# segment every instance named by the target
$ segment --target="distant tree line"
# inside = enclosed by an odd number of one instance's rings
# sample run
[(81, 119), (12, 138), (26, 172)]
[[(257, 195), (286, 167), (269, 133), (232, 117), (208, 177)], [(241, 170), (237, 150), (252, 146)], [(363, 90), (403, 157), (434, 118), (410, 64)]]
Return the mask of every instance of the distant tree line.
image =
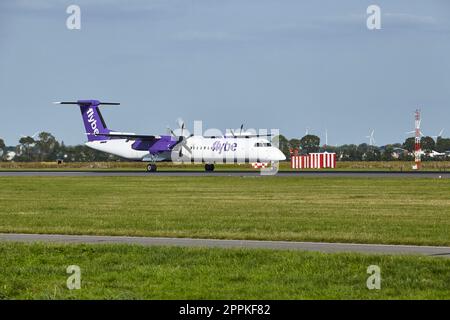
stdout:
[[(402, 160), (409, 161), (414, 159), (415, 140), (414, 137), (407, 138), (403, 143), (398, 143), (388, 144), (384, 146), (376, 146), (363, 143), (358, 145), (354, 144), (347, 144), (339, 146), (323, 145), (320, 144), (320, 137), (308, 134), (299, 139), (297, 138), (288, 139), (282, 135), (278, 136), (280, 150), (289, 158), (292, 150), (297, 149), (300, 154), (306, 154), (316, 152), (333, 152), (337, 154), (337, 159), (343, 161), (385, 161)], [(435, 151), (441, 153), (450, 152), (450, 139), (446, 138), (438, 137), (436, 141), (431, 137), (426, 136), (421, 138), (421, 148), (426, 154)], [(436, 157), (431, 157), (423, 154), (422, 160), (445, 160), (446, 156)]]
[(59, 142), (51, 133), (45, 132), (40, 132), (36, 139), (30, 136), (24, 136), (20, 138), (18, 145), (11, 147), (6, 146), (3, 139), (0, 139), (0, 159), (4, 161), (8, 159), (8, 153), (14, 153), (13, 161), (22, 162), (29, 162), (33, 161), (44, 162), (62, 161), (71, 162), (108, 161), (115, 161), (120, 160), (119, 158), (106, 153), (94, 150), (84, 145), (66, 146), (63, 141)]
[[(63, 141), (59, 142), (51, 133), (45, 132), (40, 132), (36, 139), (30, 136), (21, 137), (17, 146), (6, 146), (4, 140), (0, 138), (0, 161), (12, 160), (18, 162), (35, 161), (50, 162), (54, 161), (77, 162), (108, 161), (120, 161), (121, 158), (102, 152), (94, 150), (84, 145), (66, 146)], [(295, 149), (298, 150), (299, 154), (306, 154), (314, 152), (335, 152), (339, 161), (370, 161), (413, 160), (414, 144), (414, 137), (408, 138), (402, 143), (396, 143), (383, 146), (374, 146), (363, 143), (358, 145), (354, 144), (347, 144), (339, 146), (321, 145), (319, 136), (308, 134), (300, 138), (287, 139), (283, 134), (278, 136), (279, 147), (289, 160), (291, 152)], [(421, 138), (421, 142), (422, 150), (426, 153), (434, 151), (441, 153), (450, 151), (450, 139), (439, 137), (435, 140), (427, 136)], [(445, 159), (445, 157), (432, 157), (433, 160)], [(13, 159), (8, 159), (8, 154), (14, 153)], [(423, 161), (432, 158), (428, 156), (422, 156)]]

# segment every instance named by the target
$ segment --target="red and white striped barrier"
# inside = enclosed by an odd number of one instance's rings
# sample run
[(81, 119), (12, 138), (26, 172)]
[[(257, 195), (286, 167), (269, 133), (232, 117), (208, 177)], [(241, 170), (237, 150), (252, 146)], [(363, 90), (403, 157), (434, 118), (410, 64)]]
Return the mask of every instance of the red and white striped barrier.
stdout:
[(307, 155), (291, 155), (291, 168), (296, 169), (315, 168), (313, 169), (330, 168), (336, 168), (336, 153), (311, 153)]

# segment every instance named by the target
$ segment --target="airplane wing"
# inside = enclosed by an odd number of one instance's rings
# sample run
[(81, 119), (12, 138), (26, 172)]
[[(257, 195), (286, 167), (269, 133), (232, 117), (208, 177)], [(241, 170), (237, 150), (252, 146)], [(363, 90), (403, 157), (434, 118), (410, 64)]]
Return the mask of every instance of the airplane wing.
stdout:
[(264, 137), (270, 137), (274, 135), (270, 133), (266, 134), (240, 134), (232, 135), (227, 134), (223, 136), (202, 136), (205, 138), (220, 138), (224, 137), (231, 138), (245, 138)]
[(104, 136), (109, 137), (133, 140), (137, 139), (150, 141), (157, 140), (161, 138), (160, 136), (150, 135), (143, 135), (131, 133), (109, 132), (111, 133), (101, 133), (97, 134), (85, 133), (88, 135)]

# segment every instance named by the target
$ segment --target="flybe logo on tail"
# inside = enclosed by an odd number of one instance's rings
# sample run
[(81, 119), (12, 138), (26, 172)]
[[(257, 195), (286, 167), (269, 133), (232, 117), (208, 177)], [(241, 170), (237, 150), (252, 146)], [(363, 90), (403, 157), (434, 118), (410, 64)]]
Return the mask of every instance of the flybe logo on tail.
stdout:
[(98, 120), (94, 119), (94, 110), (91, 108), (89, 108), (87, 112), (87, 118), (88, 122), (89, 122), (94, 134), (99, 134), (99, 129), (97, 127), (97, 121)]

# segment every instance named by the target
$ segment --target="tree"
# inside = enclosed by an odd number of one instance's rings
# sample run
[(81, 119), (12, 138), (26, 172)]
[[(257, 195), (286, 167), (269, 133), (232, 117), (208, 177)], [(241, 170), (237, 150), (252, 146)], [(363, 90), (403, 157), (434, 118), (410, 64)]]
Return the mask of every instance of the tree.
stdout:
[(421, 138), (421, 149), (427, 152), (430, 152), (435, 149), (435, 142), (433, 138), (428, 136)]
[(437, 138), (436, 147), (436, 151), (441, 152), (445, 152), (450, 150), (450, 139), (448, 138), (443, 138), (439, 137)]
[(289, 140), (289, 146), (290, 148), (299, 149), (301, 148), (301, 144), (300, 140), (301, 139), (293, 138)]
[(6, 146), (3, 139), (0, 138), (0, 160), (3, 159), (4, 153), (5, 155), (5, 150)]
[(338, 159), (345, 161), (356, 161), (361, 160), (361, 155), (358, 151), (358, 147), (353, 144), (349, 144), (351, 145), (342, 145), (336, 148), (336, 152), (338, 157)]
[(38, 135), (39, 139), (36, 143), (37, 147), (38, 157), (40, 161), (52, 161), (56, 160), (57, 155), (59, 147), (59, 144), (55, 137), (50, 133), (46, 132), (42, 132)]
[(371, 146), (367, 151), (365, 155), (364, 160), (369, 161), (379, 161), (381, 158), (381, 153), (379, 148), (377, 147)]
[(285, 136), (281, 135), (277, 136), (273, 138), (276, 139), (278, 138), (278, 146), (279, 148), (288, 159), (290, 156), (289, 146), (289, 142)]
[(393, 157), (394, 147), (391, 145), (386, 145), (383, 154), (381, 156), (381, 160), (388, 161), (395, 159)]
[(33, 160), (33, 156), (32, 149), (35, 145), (35, 141), (32, 137), (29, 136), (23, 137), (19, 140), (18, 152), (21, 156), (17, 159), (24, 161), (31, 161)]
[(321, 152), (323, 152), (336, 153), (338, 147), (333, 146), (329, 145), (323, 145), (321, 149)]
[(308, 153), (318, 152), (320, 147), (320, 138), (317, 136), (308, 134), (301, 138), (300, 143), (301, 148)]
[(413, 137), (411, 137), (406, 139), (402, 146), (404, 146), (402, 147), (410, 152), (414, 152), (415, 148), (415, 138)]
[(361, 160), (370, 161), (375, 161), (380, 160), (381, 153), (378, 147), (369, 145), (366, 143), (361, 143), (357, 148), (357, 157), (361, 159)]
[(358, 153), (360, 153), (362, 156), (368, 152), (370, 146), (366, 143), (361, 143), (363, 144), (358, 145), (357, 149)]

